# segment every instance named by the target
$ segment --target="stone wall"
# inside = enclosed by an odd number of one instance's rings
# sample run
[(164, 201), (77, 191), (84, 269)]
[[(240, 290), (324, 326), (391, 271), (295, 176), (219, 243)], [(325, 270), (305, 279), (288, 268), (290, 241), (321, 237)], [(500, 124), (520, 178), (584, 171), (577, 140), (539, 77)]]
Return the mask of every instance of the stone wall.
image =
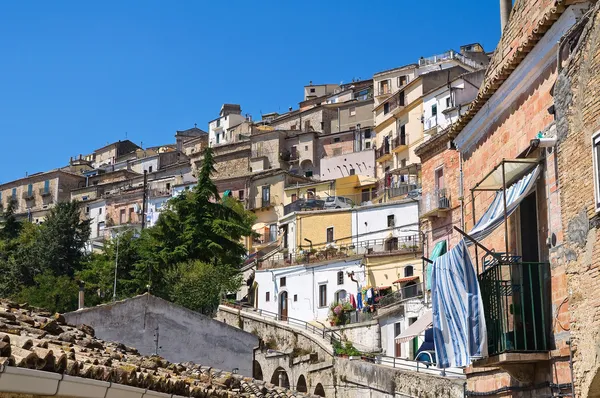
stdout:
[(570, 335), (573, 352), (574, 380), (577, 397), (600, 397), (600, 336), (598, 332), (600, 325), (600, 235), (598, 228), (600, 224), (599, 213), (595, 212), (594, 185), (592, 154), (592, 137), (600, 128), (600, 103), (597, 96), (600, 91), (600, 76), (598, 72), (600, 65), (600, 9), (597, 5), (582, 30), (574, 54), (563, 53), (563, 68), (554, 90), (558, 141), (557, 145), (559, 178), (555, 183), (559, 186), (562, 205), (562, 223), (565, 233), (565, 243), (556, 256), (565, 263), (568, 282), (564, 287), (564, 304), (558, 308), (557, 323)]
[(289, 130), (316, 131), (326, 134), (331, 133), (331, 122), (337, 115), (337, 110), (318, 106), (312, 109), (304, 111), (278, 121), (275, 121), (270, 125), (277, 130)]
[(368, 322), (364, 322), (337, 327), (333, 327), (331, 328), (337, 332), (345, 339), (352, 342), (357, 349), (363, 352), (379, 352), (381, 349), (381, 333), (379, 325), (377, 321), (370, 321)]
[(97, 337), (105, 340), (118, 342), (137, 348), (142, 355), (153, 355), (157, 348), (156, 340), (158, 335), (158, 354), (171, 362), (183, 362), (190, 361), (229, 371), (237, 367), (240, 374), (251, 376), (254, 350), (258, 345), (258, 338), (251, 334), (229, 326), (203, 315), (178, 306), (156, 297), (147, 294), (110, 304), (89, 308), (65, 314), (66, 321), (71, 324), (86, 324), (94, 327)]

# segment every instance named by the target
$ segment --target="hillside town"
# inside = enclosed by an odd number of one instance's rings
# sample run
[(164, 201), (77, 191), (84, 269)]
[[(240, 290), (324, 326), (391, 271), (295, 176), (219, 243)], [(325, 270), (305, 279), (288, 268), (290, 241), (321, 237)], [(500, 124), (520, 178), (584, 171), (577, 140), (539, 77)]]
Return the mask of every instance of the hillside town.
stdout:
[[(594, 99), (600, 89), (600, 2), (579, 0), (501, 0), (502, 35), (496, 49), (468, 42), (344, 84), (311, 80), (297, 90), (298, 104), (286, 111), (252, 115), (243, 111), (246, 104), (215, 104), (213, 120), (188, 126), (173, 126), (174, 134), (165, 134), (164, 145), (147, 147), (124, 138), (87, 153), (66, 155), (64, 165), (0, 184), (1, 231), (8, 231), (9, 221), (21, 224), (19, 235), (0, 234), (3, 252), (35, 235), (32, 229), (54, 221), (61, 203), (75, 203), (79, 221), (89, 229), (78, 253), (102, 264), (107, 274), (63, 272), (79, 289), (66, 300), (57, 293), (54, 309), (39, 309), (33, 296), (17, 292), (0, 300), (0, 397), (124, 397), (302, 397), (600, 397), (599, 324), (600, 278), (600, 101)], [(199, 260), (215, 269), (233, 260), (236, 289), (224, 283), (205, 304), (189, 297), (210, 290), (202, 273), (184, 273), (173, 292), (166, 293), (165, 279), (156, 279), (162, 263)], [(148, 247), (133, 260), (131, 245), (137, 239)], [(216, 235), (193, 235), (195, 230), (210, 224)], [(31, 286), (40, 286), (39, 273), (31, 271)], [(212, 224), (193, 223), (213, 213)], [(228, 234), (234, 243), (218, 240)], [(231, 251), (239, 245), (243, 255)]]

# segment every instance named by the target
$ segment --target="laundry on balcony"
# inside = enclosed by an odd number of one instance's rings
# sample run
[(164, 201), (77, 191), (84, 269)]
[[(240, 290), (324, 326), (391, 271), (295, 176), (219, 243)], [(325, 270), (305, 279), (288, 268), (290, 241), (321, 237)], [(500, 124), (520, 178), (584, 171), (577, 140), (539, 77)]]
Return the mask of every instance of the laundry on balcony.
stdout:
[[(534, 190), (537, 179), (541, 172), (541, 167), (536, 160), (524, 159), (516, 159), (512, 160), (505, 160), (484, 178), (480, 183), (476, 185), (473, 191), (497, 191), (494, 199), (492, 203), (470, 232), (469, 235), (475, 240), (480, 241), (491, 234), (494, 230), (502, 224), (505, 216), (508, 217), (517, 209), (522, 200)], [(506, 192), (506, 206), (504, 202), (504, 192)], [(471, 245), (472, 241), (468, 240), (466, 245)]]
[(434, 261), (432, 276), (432, 303), (434, 339), (439, 368), (468, 366), (474, 358), (487, 357), (487, 336), (483, 304), (476, 273), (470, 258), (467, 246), (463, 240), (451, 250)]
[[(428, 259), (433, 262), (439, 257), (447, 252), (447, 244), (445, 239), (436, 243)], [(426, 282), (425, 280), (427, 290), (431, 290), (431, 282), (433, 267), (433, 263), (428, 263), (426, 266)]]

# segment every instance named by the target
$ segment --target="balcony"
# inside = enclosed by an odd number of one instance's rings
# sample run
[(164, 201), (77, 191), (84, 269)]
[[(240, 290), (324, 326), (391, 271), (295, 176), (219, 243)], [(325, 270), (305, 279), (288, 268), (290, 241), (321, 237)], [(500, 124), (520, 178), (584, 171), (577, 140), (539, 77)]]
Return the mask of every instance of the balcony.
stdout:
[(22, 199), (27, 200), (25, 201), (33, 200), (35, 196), (34, 195), (33, 191), (29, 192), (23, 192), (22, 195)]
[(435, 134), (438, 130), (438, 126), (437, 115), (428, 118), (424, 120), (424, 134), (429, 135)]
[(408, 148), (408, 142), (409, 142), (407, 134), (398, 134), (392, 141), (392, 152), (397, 153), (402, 151)]
[(444, 217), (450, 209), (450, 197), (445, 188), (441, 189), (437, 189), (432, 192), (422, 194), (420, 205), (420, 218)]
[(51, 192), (49, 188), (48, 189), (44, 188), (39, 188), (38, 192), (41, 197), (44, 197), (51, 196)]
[(385, 143), (375, 150), (375, 157), (377, 162), (384, 162), (392, 159), (392, 154), (390, 151), (390, 147), (389, 142), (385, 142)]
[(500, 255), (486, 262), (484, 257), (484, 270), (478, 277), (484, 310), (487, 330), (489, 358), (476, 362), (473, 366), (502, 366), (520, 363), (535, 362), (548, 359), (547, 351), (551, 349), (550, 333), (552, 320), (551, 309), (550, 263), (522, 262), (519, 257)]
[(379, 87), (378, 91), (377, 89), (376, 97), (384, 96), (387, 95), (391, 94), (391, 88), (388, 86), (384, 87)]
[(156, 189), (151, 189), (149, 193), (150, 193), (150, 197), (153, 198), (168, 197), (172, 196), (172, 193), (170, 189), (166, 189), (154, 188)]

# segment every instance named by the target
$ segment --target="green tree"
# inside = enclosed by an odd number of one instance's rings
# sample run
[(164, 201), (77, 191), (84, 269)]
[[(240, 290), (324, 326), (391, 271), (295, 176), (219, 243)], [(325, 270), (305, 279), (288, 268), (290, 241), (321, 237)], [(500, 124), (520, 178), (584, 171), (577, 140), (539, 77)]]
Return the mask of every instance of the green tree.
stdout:
[(237, 291), (241, 285), (242, 279), (238, 270), (228, 266), (216, 267), (211, 264), (204, 263), (199, 261), (193, 261), (180, 264), (169, 272), (166, 279), (172, 288), (169, 295), (169, 299), (178, 304), (195, 311), (208, 315), (212, 315), (220, 303), (220, 299), (225, 293)]
[(20, 232), (21, 227), (21, 223), (16, 219), (15, 212), (17, 204), (16, 200), (10, 198), (7, 205), (6, 209), (0, 213), (0, 218), (2, 219), (2, 223), (0, 225), (0, 240), (12, 240), (17, 238)]
[(79, 288), (76, 282), (71, 278), (65, 275), (59, 276), (53, 275), (50, 270), (44, 273), (36, 276), (34, 281), (35, 285), (26, 287), (14, 297), (21, 302), (26, 302), (32, 305), (52, 311), (61, 313), (71, 311), (77, 309)]

